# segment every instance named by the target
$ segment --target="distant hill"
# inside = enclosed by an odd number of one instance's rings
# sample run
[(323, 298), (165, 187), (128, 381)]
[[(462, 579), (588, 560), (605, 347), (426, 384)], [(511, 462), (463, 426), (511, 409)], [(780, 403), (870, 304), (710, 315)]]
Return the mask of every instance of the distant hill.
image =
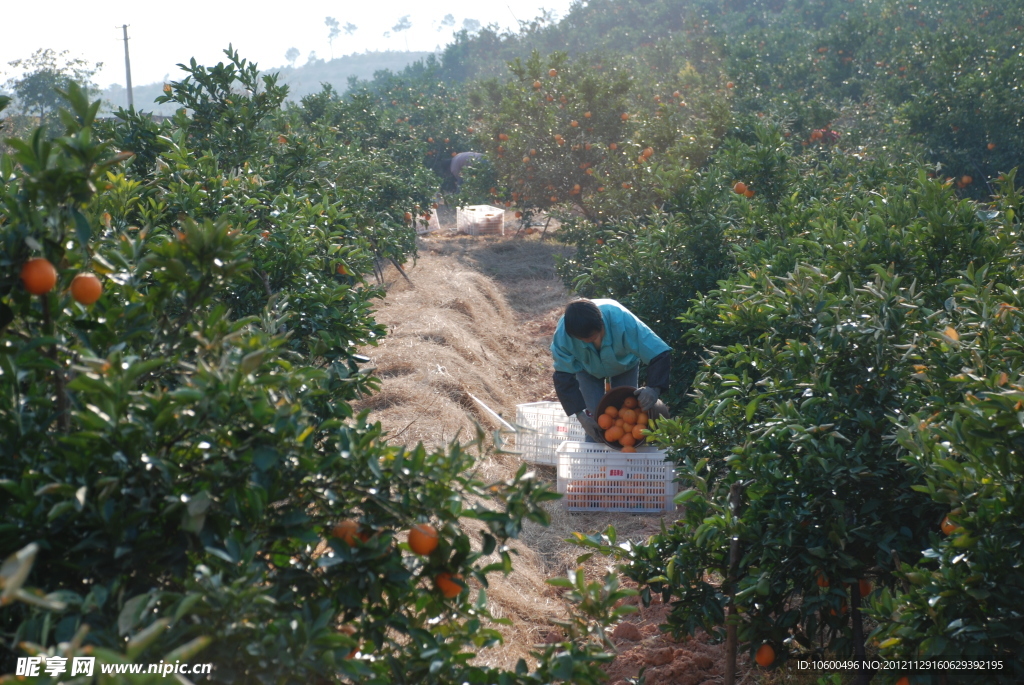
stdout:
[[(289, 86), (289, 100), (297, 101), (306, 95), (320, 91), (322, 83), (330, 83), (339, 93), (347, 90), (349, 77), (365, 80), (372, 79), (375, 73), (383, 70), (400, 71), (410, 64), (433, 53), (408, 51), (376, 51), (348, 55), (330, 60), (315, 60), (296, 67), (285, 66), (268, 69), (269, 73), (280, 73), (280, 82)], [(164, 83), (133, 85), (134, 101), (137, 109), (162, 115), (172, 115), (176, 108), (171, 105), (157, 105), (154, 100), (161, 95)], [(126, 89), (121, 84), (113, 84), (102, 92), (106, 112), (127, 105)], [(176, 81), (180, 76), (172, 74), (171, 78)]]

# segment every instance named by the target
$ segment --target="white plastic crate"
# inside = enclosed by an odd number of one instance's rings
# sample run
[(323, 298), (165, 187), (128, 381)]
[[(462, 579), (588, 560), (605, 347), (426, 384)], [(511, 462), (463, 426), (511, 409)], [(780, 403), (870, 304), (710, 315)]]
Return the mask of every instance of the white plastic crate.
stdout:
[(436, 208), (431, 210), (430, 217), (427, 224), (425, 227), (418, 216), (414, 221), (416, 229), (416, 233), (419, 235), (423, 235), (440, 230), (440, 226)]
[(464, 207), (458, 207), (456, 217), (456, 231), (472, 235), (483, 235), (487, 234), (504, 235), (504, 209), (487, 205), (472, 205)]
[(673, 499), (676, 493), (674, 464), (665, 460), (666, 452), (649, 446), (638, 447), (636, 453), (623, 453), (602, 444), (579, 442), (565, 442), (558, 448), (557, 491), (563, 495), (568, 511), (597, 511), (651, 513), (675, 510)]
[(517, 405), (516, 424), (530, 428), (533, 432), (516, 432), (516, 449), (520, 452), (522, 460), (534, 463), (554, 465), (558, 464), (556, 450), (566, 440), (582, 441), (586, 438), (582, 427), (574, 416), (566, 416), (560, 402), (535, 402)]

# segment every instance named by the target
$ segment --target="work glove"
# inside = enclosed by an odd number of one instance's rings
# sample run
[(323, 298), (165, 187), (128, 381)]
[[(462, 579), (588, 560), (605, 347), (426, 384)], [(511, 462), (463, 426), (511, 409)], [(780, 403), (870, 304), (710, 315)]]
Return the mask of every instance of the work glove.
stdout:
[(658, 400), (661, 391), (657, 388), (645, 386), (637, 389), (634, 394), (637, 398), (640, 408), (645, 412), (650, 412), (655, 406)]
[(603, 441), (602, 437), (603, 433), (596, 421), (587, 411), (583, 410), (575, 414), (585, 433), (595, 441), (599, 443)]

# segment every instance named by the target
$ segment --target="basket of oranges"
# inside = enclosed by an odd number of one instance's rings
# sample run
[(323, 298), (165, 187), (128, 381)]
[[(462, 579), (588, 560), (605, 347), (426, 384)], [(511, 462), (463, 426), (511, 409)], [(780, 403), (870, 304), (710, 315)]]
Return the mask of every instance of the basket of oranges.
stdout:
[(648, 428), (651, 416), (639, 408), (635, 394), (636, 388), (629, 386), (621, 386), (608, 391), (597, 406), (597, 422), (602, 431), (604, 442), (614, 449), (629, 453), (635, 452), (637, 447), (645, 443), (646, 437), (643, 432)]

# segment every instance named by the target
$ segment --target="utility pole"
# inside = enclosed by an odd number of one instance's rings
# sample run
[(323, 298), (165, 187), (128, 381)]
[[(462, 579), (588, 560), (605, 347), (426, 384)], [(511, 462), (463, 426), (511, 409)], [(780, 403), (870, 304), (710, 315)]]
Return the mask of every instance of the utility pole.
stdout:
[(133, 107), (133, 98), (129, 51), (127, 30), (128, 24), (122, 25), (124, 45), (125, 47), (125, 57), (126, 79), (128, 104), (129, 108)]

